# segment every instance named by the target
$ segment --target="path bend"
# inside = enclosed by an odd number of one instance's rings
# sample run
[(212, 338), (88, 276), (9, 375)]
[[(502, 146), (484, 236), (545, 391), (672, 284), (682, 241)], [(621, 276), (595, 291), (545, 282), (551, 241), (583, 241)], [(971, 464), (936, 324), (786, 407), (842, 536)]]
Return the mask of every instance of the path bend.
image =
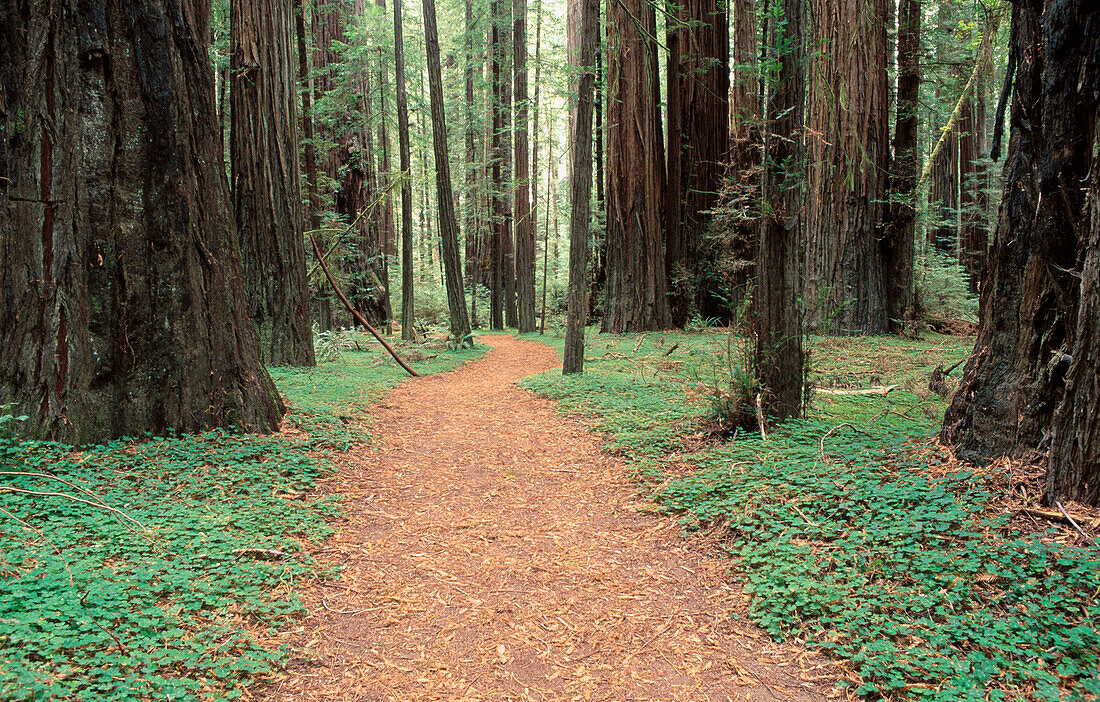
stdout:
[(407, 380), (371, 409), (369, 429), (381, 439), (342, 455), (337, 474), (320, 485), (320, 492), (341, 492), (348, 520), (315, 553), (322, 562), (342, 565), (340, 579), (312, 584), (302, 595), (311, 615), (281, 637), (299, 652), (272, 682), (248, 693), (253, 699), (298, 702), (360, 700), (603, 700), (614, 701), (822, 700), (838, 696), (835, 667), (796, 645), (777, 645), (747, 621), (745, 597), (726, 575), (727, 565), (702, 539), (681, 539), (675, 519), (656, 514), (637, 495), (621, 460), (601, 452), (601, 440), (576, 420), (558, 415), (552, 403), (516, 387), (517, 379), (561, 366), (555, 352), (541, 344), (493, 335), (483, 341), (495, 348), (483, 359), (438, 376)]

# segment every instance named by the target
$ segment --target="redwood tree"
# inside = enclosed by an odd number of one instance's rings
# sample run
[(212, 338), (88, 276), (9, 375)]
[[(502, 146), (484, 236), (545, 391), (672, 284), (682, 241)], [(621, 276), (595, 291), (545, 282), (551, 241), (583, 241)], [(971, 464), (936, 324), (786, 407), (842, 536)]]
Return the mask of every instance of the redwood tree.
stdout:
[(815, 138), (810, 141), (810, 165), (804, 294), (811, 324), (843, 334), (880, 333), (887, 331), (885, 260), (882, 246), (889, 152), (889, 113), (886, 62), (886, 0), (812, 0), (812, 44), (818, 55), (811, 68), (808, 126)]
[(514, 0), (513, 15), (514, 68), (515, 78), (515, 101), (516, 105), (514, 151), (516, 186), (514, 190), (515, 211), (515, 284), (517, 307), (517, 327), (520, 332), (535, 332), (535, 223), (533, 219), (531, 202), (528, 126), (527, 36), (526, 31), (527, 0)]
[(897, 47), (898, 79), (893, 161), (891, 165), (891, 200), (886, 241), (887, 293), (887, 313), (890, 326), (897, 329), (901, 321), (913, 316), (917, 181), (921, 156), (918, 150), (918, 108), (921, 77), (920, 66), (921, 0), (900, 0), (898, 11), (898, 30)]
[(415, 341), (413, 267), (411, 152), (410, 143), (408, 105), (404, 59), (402, 0), (393, 0), (395, 67), (395, 84), (398, 119), (401, 198), (402, 313), (401, 322), (401, 338), (406, 341)]
[(1021, 0), (1013, 5), (1012, 58), (1017, 66), (1005, 189), (987, 270), (982, 279), (978, 338), (960, 385), (947, 412), (941, 438), (956, 445), (961, 458), (986, 461), (1002, 455), (1049, 458), (1046, 501), (1072, 500), (1100, 504), (1100, 339), (1096, 336), (1100, 315), (1100, 214), (1098, 210), (1100, 150), (1100, 5), (1072, 0)]
[(310, 307), (311, 295), (306, 275), (302, 217), (298, 138), (294, 20), (293, 0), (231, 0), (230, 60), (232, 81), (231, 98), (231, 158), (233, 208), (241, 244), (244, 279), (251, 315), (257, 329), (261, 359), (270, 365), (314, 365)]
[(423, 0), (424, 25), (434, 150), (441, 244), (444, 270), (444, 278), (449, 310), (450, 333), (455, 342), (464, 345), (472, 345), (470, 323), (464, 295), (461, 260), (458, 238), (459, 229), (455, 210), (449, 160), (446, 122), (443, 101), (443, 89), (439, 42), (434, 0)]
[(568, 292), (566, 332), (563, 359), (563, 374), (575, 374), (583, 371), (585, 329), (587, 314), (586, 276), (591, 208), (592, 162), (592, 126), (594, 107), (594, 95), (597, 24), (599, 20), (599, 0), (583, 0), (578, 53), (576, 58), (580, 73), (577, 80), (576, 100), (572, 103), (573, 119), (570, 186), (571, 190), (569, 282)]
[(271, 431), (284, 409), (258, 354), (256, 333), (247, 309), (237, 235), (231, 215), (214, 101), (214, 83), (208, 59), (209, 5), (199, 0), (32, 4), (6, 0), (0, 3), (0, 367), (0, 403), (15, 403), (15, 413), (30, 416), (22, 430), (36, 436), (81, 443), (169, 430), (196, 431), (218, 426)]
[(631, 332), (668, 328), (671, 321), (668, 302), (661, 207), (664, 184), (664, 151), (661, 132), (654, 8), (647, 0), (608, 0), (608, 87), (610, 94), (608, 110), (609, 129), (607, 163), (608, 174), (606, 240), (606, 279), (602, 330), (606, 332)]
[(778, 71), (771, 77), (766, 119), (764, 159), (764, 209), (757, 258), (757, 287), (755, 296), (756, 330), (755, 362), (763, 413), (768, 416), (782, 419), (801, 416), (804, 383), (803, 322), (800, 295), (800, 246), (804, 224), (805, 180), (805, 150), (802, 134), (804, 130), (806, 78), (805, 56), (806, 0), (783, 0), (781, 8), (784, 21), (772, 30)]
[[(700, 246), (709, 224), (730, 149), (729, 68), (729, 19), (726, 0), (682, 0), (683, 4), (676, 6), (676, 16), (669, 18), (668, 105), (667, 204), (665, 212), (667, 266), (670, 283), (672, 322), (680, 327), (686, 322), (697, 292), (697, 265)], [(754, 23), (749, 16), (738, 19), (742, 24)]]

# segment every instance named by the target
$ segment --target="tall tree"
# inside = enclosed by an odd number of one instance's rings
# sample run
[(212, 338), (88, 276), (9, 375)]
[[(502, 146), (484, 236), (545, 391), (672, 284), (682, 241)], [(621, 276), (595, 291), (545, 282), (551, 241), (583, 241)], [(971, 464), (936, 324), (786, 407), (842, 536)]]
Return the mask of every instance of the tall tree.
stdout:
[(401, 324), (401, 338), (406, 341), (415, 341), (415, 331), (413, 261), (411, 162), (408, 105), (404, 59), (402, 0), (393, 0), (394, 26), (395, 76), (396, 99), (398, 115), (399, 149), (401, 196), (402, 313)]
[(803, 322), (800, 282), (800, 248), (805, 198), (805, 149), (803, 141), (805, 112), (806, 72), (806, 0), (781, 0), (782, 22), (774, 23), (772, 40), (778, 71), (772, 74), (768, 102), (764, 156), (764, 211), (757, 257), (756, 324), (755, 358), (762, 411), (765, 416), (783, 419), (801, 416), (804, 385)]
[(447, 296), (451, 337), (460, 345), (472, 345), (471, 328), (464, 295), (461, 258), (459, 247), (459, 229), (455, 210), (450, 170), (438, 32), (434, 0), (423, 0), (424, 24), (432, 124), (440, 231), (445, 284)]
[(12, 403), (30, 418), (21, 428), (29, 434), (77, 444), (169, 430), (196, 431), (219, 426), (265, 431), (275, 428), (284, 409), (258, 354), (256, 331), (248, 314), (236, 231), (232, 220), (215, 107), (213, 77), (208, 59), (209, 5), (198, 0), (35, 4), (0, 1), (0, 358), (0, 403)]
[(577, 95), (573, 107), (574, 111), (571, 153), (572, 166), (571, 174), (570, 255), (566, 334), (564, 347), (563, 374), (583, 373), (584, 337), (587, 312), (586, 275), (591, 207), (592, 149), (592, 123), (594, 107), (595, 60), (596, 52), (596, 26), (599, 19), (599, 0), (582, 0), (580, 43), (577, 59), (580, 72), (577, 83)]
[(655, 9), (647, 0), (611, 0), (608, 4), (609, 99), (608, 178), (606, 235), (607, 239), (606, 280), (602, 329), (606, 332), (629, 332), (668, 328), (671, 320), (668, 306), (661, 207), (664, 184), (664, 158), (658, 93)]
[(985, 64), (979, 69), (978, 82), (972, 93), (965, 101), (959, 124), (959, 169), (961, 217), (958, 248), (959, 263), (967, 273), (969, 287), (971, 294), (977, 292), (988, 245), (989, 173), (985, 158), (988, 152), (986, 128), (987, 116), (985, 78), (992, 66), (988, 56), (979, 56), (978, 60)]
[(315, 364), (310, 313), (311, 295), (306, 275), (301, 202), (297, 107), (293, 0), (277, 0), (262, 3), (255, 0), (231, 0), (230, 62), (232, 79), (231, 100), (231, 155), (233, 207), (241, 244), (245, 287), (253, 320), (258, 331), (261, 360), (272, 365), (311, 365)]
[(1002, 207), (981, 292), (979, 331), (974, 350), (947, 413), (940, 438), (957, 446), (960, 457), (986, 461), (999, 456), (1041, 456), (1050, 451), (1045, 500), (1051, 503), (1065, 499), (1100, 504), (1100, 343), (1096, 331), (1100, 313), (1100, 224), (1098, 172), (1100, 164), (1100, 5), (1072, 0), (1023, 0), (1013, 4), (1011, 62), (1017, 69)]
[(507, 220), (507, 206), (505, 190), (506, 172), (504, 161), (508, 147), (504, 135), (504, 115), (505, 111), (503, 82), (505, 73), (504, 56), (506, 47), (502, 37), (502, 6), (506, 4), (503, 0), (491, 0), (488, 59), (490, 63), (491, 89), (491, 109), (492, 113), (489, 138), (491, 146), (490, 170), (491, 190), (490, 216), (491, 228), (489, 244), (491, 329), (503, 329), (505, 320), (505, 297), (503, 263), (503, 240), (508, 235)]
[(526, 30), (527, 0), (514, 0), (513, 15), (514, 68), (515, 78), (515, 101), (516, 105), (514, 151), (516, 186), (514, 191), (515, 205), (515, 267), (518, 332), (535, 332), (535, 224), (533, 217), (531, 196), (528, 127), (527, 35)]
[[(684, 325), (695, 302), (697, 287), (697, 265), (700, 247), (711, 219), (710, 212), (716, 204), (720, 184), (730, 152), (730, 130), (729, 17), (726, 0), (683, 0), (683, 4), (674, 5), (674, 14), (668, 18), (669, 27), (668, 94), (667, 202), (665, 213), (667, 267), (670, 287), (672, 322), (678, 326)], [(747, 24), (750, 18), (739, 18)]]
[(917, 181), (920, 164), (920, 154), (918, 148), (918, 114), (920, 82), (921, 0), (900, 0), (898, 10), (897, 54), (898, 73), (897, 101), (893, 160), (891, 166), (891, 198), (886, 244), (887, 286), (887, 314), (891, 328), (896, 330), (903, 320), (913, 316)]
[(810, 143), (809, 206), (805, 245), (805, 282), (804, 299), (809, 307), (809, 322), (818, 328), (827, 322), (829, 330), (844, 334), (881, 333), (887, 330), (885, 261), (882, 247), (889, 151), (889, 113), (886, 62), (886, 0), (813, 0), (811, 21), (814, 47), (819, 53), (811, 72), (808, 123), (811, 134), (820, 135)]

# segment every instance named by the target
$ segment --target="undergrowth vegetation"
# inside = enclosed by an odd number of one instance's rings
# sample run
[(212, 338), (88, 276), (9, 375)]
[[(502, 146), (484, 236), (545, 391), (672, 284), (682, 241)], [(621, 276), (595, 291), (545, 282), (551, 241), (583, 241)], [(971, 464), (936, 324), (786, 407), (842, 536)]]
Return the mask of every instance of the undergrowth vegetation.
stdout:
[[(307, 433), (254, 436), (215, 431), (195, 436), (145, 437), (81, 449), (60, 444), (0, 438), (0, 639), (0, 700), (100, 701), (235, 699), (248, 679), (271, 668), (286, 652), (268, 649), (250, 633), (284, 624), (303, 610), (290, 588), (305, 575), (323, 575), (302, 547), (325, 537), (338, 506), (329, 500), (309, 499), (306, 492), (329, 467), (324, 453), (367, 438), (356, 425), (366, 405), (405, 376), (377, 347), (368, 352), (345, 352), (334, 362), (308, 369), (273, 368), (272, 373), (289, 406), (288, 422)], [(479, 356), (483, 350), (436, 354), (414, 365), (421, 374), (438, 372)]]
[(588, 414), (667, 510), (680, 515), (686, 529), (710, 529), (720, 536), (751, 597), (751, 617), (774, 638), (798, 637), (849, 662), (850, 682), (858, 692), (873, 697), (934, 700), (1093, 699), (1100, 693), (1100, 551), (1060, 543), (1048, 533), (1015, 532), (995, 504), (996, 474), (956, 464), (931, 440), (943, 415), (944, 399), (926, 391), (928, 373), (938, 364), (948, 365), (968, 355), (972, 341), (935, 336), (925, 341), (887, 337), (814, 340), (811, 378), (818, 387), (900, 386), (886, 395), (816, 395), (806, 419), (784, 423), (767, 434), (741, 432), (731, 441), (716, 441), (706, 427), (712, 387), (722, 387), (730, 367), (723, 334), (589, 337), (585, 375), (563, 377), (555, 371), (525, 380), (526, 387), (560, 401), (565, 411)]

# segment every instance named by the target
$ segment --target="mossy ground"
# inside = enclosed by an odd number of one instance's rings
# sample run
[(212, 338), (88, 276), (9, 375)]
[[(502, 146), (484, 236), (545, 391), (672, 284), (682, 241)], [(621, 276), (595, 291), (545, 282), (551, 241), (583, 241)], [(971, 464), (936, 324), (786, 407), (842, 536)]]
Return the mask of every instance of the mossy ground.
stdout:
[[(764, 441), (756, 431), (739, 431), (731, 442), (713, 440), (709, 423), (715, 391), (741, 381), (742, 342), (720, 331), (699, 334), (589, 335), (584, 375), (563, 377), (555, 371), (525, 380), (526, 387), (559, 401), (564, 411), (583, 413), (608, 436), (609, 448), (625, 456), (655, 499), (690, 529), (709, 528), (722, 536), (734, 570), (752, 596), (753, 619), (776, 639), (795, 637), (851, 662), (853, 686), (872, 697), (948, 700), (1020, 699), (1094, 699), (1100, 692), (1100, 604), (1100, 550), (1063, 543), (1052, 534), (1015, 530), (996, 502), (1001, 481), (995, 473), (958, 464), (934, 441), (947, 401), (927, 390), (928, 374), (937, 364), (948, 366), (969, 354), (973, 340), (930, 335), (922, 341), (889, 337), (813, 339), (810, 380), (822, 387), (900, 386), (888, 395), (815, 395), (805, 419), (776, 426)], [(528, 337), (561, 348), (560, 337)]]
[[(0, 485), (37, 492), (60, 492), (119, 509), (128, 519), (96, 506), (59, 497), (0, 492), (0, 699), (84, 701), (235, 699), (249, 679), (272, 668), (286, 653), (266, 648), (247, 631), (282, 626), (302, 611), (293, 589), (301, 578), (322, 575), (302, 546), (326, 537), (339, 506), (330, 500), (304, 500), (304, 493), (330, 468), (326, 453), (369, 438), (358, 424), (367, 405), (406, 376), (375, 346), (364, 352), (344, 351), (338, 360), (308, 369), (271, 369), (290, 407), (287, 422), (307, 433), (261, 436), (215, 431), (193, 436), (135, 438), (79, 450), (61, 444), (0, 439), (0, 463), (3, 471), (52, 475), (69, 483), (28, 475), (0, 475)], [(484, 347), (468, 352), (432, 352), (415, 366), (422, 375), (443, 371), (484, 354)]]

